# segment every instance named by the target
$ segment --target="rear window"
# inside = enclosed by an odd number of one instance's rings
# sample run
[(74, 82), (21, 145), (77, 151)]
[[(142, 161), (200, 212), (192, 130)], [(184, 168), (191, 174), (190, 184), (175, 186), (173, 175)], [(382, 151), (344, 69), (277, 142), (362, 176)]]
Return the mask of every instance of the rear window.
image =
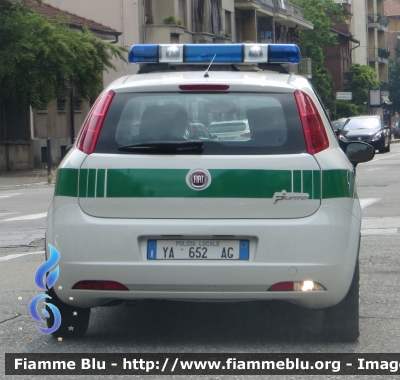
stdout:
[(203, 154), (293, 154), (306, 152), (304, 136), (297, 106), (293, 94), (266, 93), (215, 93), (116, 93), (110, 106), (100, 133), (95, 152), (128, 154), (137, 153), (118, 151), (119, 147), (148, 142), (192, 140), (201, 140), (203, 144)]
[(367, 118), (349, 119), (349, 121), (345, 124), (344, 129), (344, 130), (349, 131), (347, 130), (366, 129), (375, 129), (380, 127), (380, 121), (379, 119), (375, 117), (370, 117), (372, 118)]
[(222, 133), (237, 132), (246, 131), (247, 121), (245, 122), (228, 122), (212, 123), (209, 127), (210, 134), (211, 133)]

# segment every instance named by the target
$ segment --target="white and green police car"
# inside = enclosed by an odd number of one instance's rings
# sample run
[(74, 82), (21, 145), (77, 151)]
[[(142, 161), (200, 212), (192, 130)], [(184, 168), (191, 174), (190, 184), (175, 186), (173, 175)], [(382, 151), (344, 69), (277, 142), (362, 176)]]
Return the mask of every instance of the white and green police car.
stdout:
[[(59, 167), (54, 197), (48, 214), (46, 240), (61, 254), (57, 284), (47, 292), (62, 314), (61, 328), (53, 334), (64, 337), (84, 335), (88, 327), (90, 308), (141, 299), (159, 299), (204, 301), (285, 300), (307, 308), (323, 309), (323, 333), (330, 339), (353, 341), (358, 338), (359, 273), (358, 258), (360, 239), (361, 211), (355, 184), (354, 165), (374, 158), (374, 150), (368, 144), (356, 142), (347, 146), (346, 154), (340, 149), (328, 118), (310, 83), (304, 77), (273, 71), (281, 63), (297, 63), (301, 55), (296, 45), (229, 44), (225, 45), (188, 44), (184, 45), (134, 45), (129, 54), (129, 62), (141, 64), (139, 74), (119, 78), (104, 90), (88, 115), (76, 142)], [(218, 139), (213, 136), (198, 138), (190, 132), (191, 125), (206, 127), (224, 121), (248, 123), (249, 129), (243, 139)], [(54, 318), (50, 315), (47, 323), (52, 326)]]

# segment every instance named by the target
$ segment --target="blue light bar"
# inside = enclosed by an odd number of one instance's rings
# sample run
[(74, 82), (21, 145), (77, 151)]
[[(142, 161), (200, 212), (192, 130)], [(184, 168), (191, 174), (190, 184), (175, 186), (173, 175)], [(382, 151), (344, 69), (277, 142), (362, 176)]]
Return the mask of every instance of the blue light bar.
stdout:
[(133, 45), (129, 53), (128, 59), (130, 63), (168, 63), (183, 64), (187, 63), (196, 64), (208, 64), (214, 59), (213, 63), (217, 64), (226, 63), (224, 64), (242, 63), (246, 64), (269, 63), (299, 63), (300, 59), (300, 52), (298, 46), (291, 44), (182, 44), (164, 44), (160, 45), (154, 44), (144, 44), (142, 45)]
[(243, 45), (239, 44), (189, 44), (185, 45), (184, 62), (191, 63), (204, 63), (208, 64), (212, 61), (215, 55), (214, 63), (243, 63)]
[(130, 63), (158, 63), (158, 44), (144, 44), (142, 45), (133, 45), (129, 52), (128, 59)]
[(300, 51), (297, 45), (289, 44), (269, 44), (269, 63), (299, 63), (300, 59)]

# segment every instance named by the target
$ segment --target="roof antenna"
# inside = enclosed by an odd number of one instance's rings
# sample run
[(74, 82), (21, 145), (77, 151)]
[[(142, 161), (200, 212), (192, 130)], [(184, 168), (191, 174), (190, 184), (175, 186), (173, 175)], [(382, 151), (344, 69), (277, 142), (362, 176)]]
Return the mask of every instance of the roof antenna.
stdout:
[(210, 64), (207, 69), (204, 75), (205, 78), (208, 78), (209, 76), (208, 72), (216, 56), (216, 54), (215, 54), (211, 62), (210, 63)]

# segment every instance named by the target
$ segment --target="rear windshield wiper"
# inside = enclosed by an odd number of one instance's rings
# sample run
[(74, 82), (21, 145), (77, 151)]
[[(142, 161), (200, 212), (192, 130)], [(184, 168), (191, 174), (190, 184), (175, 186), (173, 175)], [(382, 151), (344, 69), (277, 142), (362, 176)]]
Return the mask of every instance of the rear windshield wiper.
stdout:
[(123, 146), (119, 147), (118, 150), (123, 151), (138, 153), (156, 153), (160, 152), (165, 153), (177, 153), (175, 152), (183, 153), (187, 151), (191, 151), (194, 153), (203, 153), (203, 142), (199, 140), (194, 141), (159, 141), (139, 143)]

